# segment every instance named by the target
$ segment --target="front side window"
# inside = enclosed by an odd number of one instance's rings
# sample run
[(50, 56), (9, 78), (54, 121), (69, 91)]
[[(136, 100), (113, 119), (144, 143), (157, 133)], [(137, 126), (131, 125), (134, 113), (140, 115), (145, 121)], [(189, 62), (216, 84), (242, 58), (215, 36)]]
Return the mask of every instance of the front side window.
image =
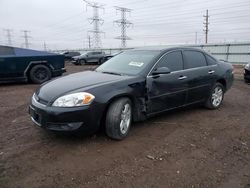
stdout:
[(195, 68), (200, 67), (207, 66), (206, 60), (204, 54), (198, 51), (185, 50), (183, 53), (185, 62), (184, 66), (185, 64), (185, 69)]
[(170, 69), (171, 72), (176, 71), (183, 70), (183, 62), (182, 55), (181, 51), (176, 51), (168, 53), (162, 57), (156, 66), (156, 68), (162, 67), (166, 67)]
[(206, 55), (206, 57), (208, 65), (216, 65), (217, 63), (215, 59), (208, 55)]

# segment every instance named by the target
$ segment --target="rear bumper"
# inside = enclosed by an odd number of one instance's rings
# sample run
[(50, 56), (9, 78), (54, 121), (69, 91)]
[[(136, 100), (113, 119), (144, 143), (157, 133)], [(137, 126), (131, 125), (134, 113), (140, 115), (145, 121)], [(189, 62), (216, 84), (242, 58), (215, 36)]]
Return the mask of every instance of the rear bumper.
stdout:
[(58, 76), (59, 76), (66, 72), (66, 68), (60, 68), (62, 69), (53, 70), (52, 72), (52, 76), (55, 76), (53, 77)]
[(50, 106), (46, 106), (32, 99), (32, 101), (29, 107), (29, 113), (33, 122), (38, 126), (45, 129), (54, 131), (67, 132), (75, 132), (82, 131), (86, 133), (92, 133), (98, 130), (100, 124), (101, 114), (99, 110), (95, 105), (91, 106), (87, 106), (67, 108), (55, 107)]

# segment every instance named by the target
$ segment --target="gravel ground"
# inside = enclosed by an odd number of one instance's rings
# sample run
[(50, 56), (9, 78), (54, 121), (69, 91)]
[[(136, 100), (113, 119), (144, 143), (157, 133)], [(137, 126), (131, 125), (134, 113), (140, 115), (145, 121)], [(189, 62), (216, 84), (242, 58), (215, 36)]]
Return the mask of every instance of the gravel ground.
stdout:
[[(134, 124), (128, 137), (122, 141), (114, 141), (108, 138), (101, 132), (88, 137), (74, 136), (61, 136), (49, 133), (33, 125), (27, 113), (29, 101), (34, 91), (39, 85), (25, 84), (7, 84), (0, 86), (0, 187), (123, 187), (203, 187), (250, 188), (250, 123), (249, 119), (250, 109), (250, 85), (244, 83), (242, 79), (242, 66), (235, 69), (236, 77), (233, 87), (226, 93), (223, 105), (217, 110), (208, 110), (202, 107), (192, 107), (166, 113), (142, 122)], [(67, 65), (67, 74), (94, 68), (93, 66), (77, 66)]]

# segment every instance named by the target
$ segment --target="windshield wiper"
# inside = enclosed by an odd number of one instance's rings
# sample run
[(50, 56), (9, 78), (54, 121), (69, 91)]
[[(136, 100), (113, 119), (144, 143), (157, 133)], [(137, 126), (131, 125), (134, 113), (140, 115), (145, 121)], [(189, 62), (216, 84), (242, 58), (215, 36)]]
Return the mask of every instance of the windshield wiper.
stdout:
[(110, 74), (122, 76), (123, 74), (112, 72), (105, 71), (101, 73)]

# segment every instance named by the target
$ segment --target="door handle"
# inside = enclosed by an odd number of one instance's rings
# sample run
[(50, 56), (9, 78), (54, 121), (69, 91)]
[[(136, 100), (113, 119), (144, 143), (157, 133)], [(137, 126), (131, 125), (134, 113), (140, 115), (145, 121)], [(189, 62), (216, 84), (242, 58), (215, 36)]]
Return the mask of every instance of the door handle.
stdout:
[(177, 79), (182, 80), (183, 80), (187, 78), (187, 76), (181, 76)]
[(212, 74), (216, 71), (211, 70), (209, 70), (208, 74)]

